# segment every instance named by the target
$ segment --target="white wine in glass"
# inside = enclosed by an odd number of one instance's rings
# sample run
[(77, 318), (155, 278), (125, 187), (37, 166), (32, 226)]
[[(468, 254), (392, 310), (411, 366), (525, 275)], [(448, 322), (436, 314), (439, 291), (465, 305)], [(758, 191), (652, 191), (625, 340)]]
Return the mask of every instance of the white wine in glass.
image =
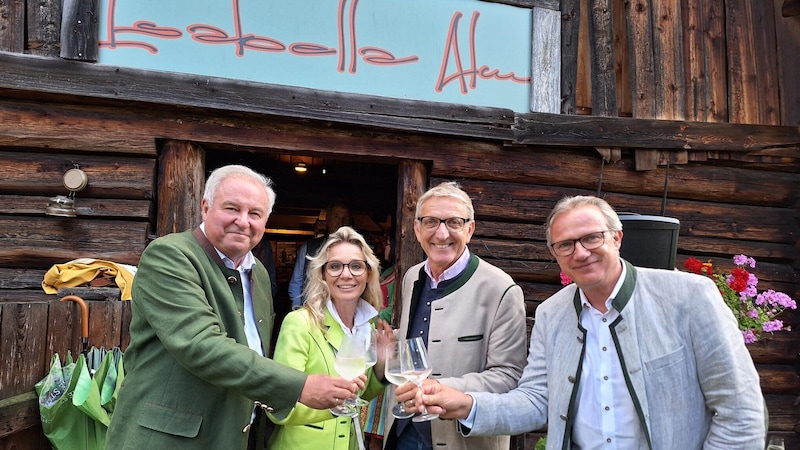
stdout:
[[(402, 375), (408, 380), (416, 384), (419, 389), (422, 389), (422, 382), (432, 373), (432, 368), (427, 356), (427, 352), (422, 338), (418, 337), (406, 340), (401, 352)], [(437, 414), (428, 413), (427, 409), (423, 406), (422, 413), (413, 417), (412, 421), (417, 422), (429, 421), (438, 418)]]
[[(396, 341), (386, 347), (386, 356), (384, 374), (385, 379), (397, 387), (409, 381), (402, 375), (401, 355), (402, 347), (407, 345), (405, 341)], [(391, 410), (392, 415), (396, 418), (401, 419), (411, 418), (414, 414), (406, 411), (401, 403), (397, 403)]]
[[(365, 336), (361, 334), (345, 334), (336, 355), (334, 362), (334, 368), (341, 377), (350, 380), (355, 379), (365, 371), (366, 367), (367, 342)], [(342, 404), (329, 409), (331, 413), (337, 416), (354, 416), (358, 414), (358, 407), (355, 399), (347, 398)]]

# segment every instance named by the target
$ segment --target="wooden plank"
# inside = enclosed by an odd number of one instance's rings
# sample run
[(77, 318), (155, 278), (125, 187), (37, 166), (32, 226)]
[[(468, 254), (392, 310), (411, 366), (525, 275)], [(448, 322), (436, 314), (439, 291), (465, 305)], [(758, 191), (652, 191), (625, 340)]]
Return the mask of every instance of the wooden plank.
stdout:
[(169, 140), (162, 144), (158, 170), (158, 184), (159, 200), (157, 230), (159, 236), (191, 229), (199, 225), (202, 221), (200, 208), (206, 179), (204, 170), (205, 156), (205, 151), (199, 146), (190, 142)]
[(705, 58), (703, 35), (704, 31), (703, 22), (703, 0), (685, 2), (682, 20), (685, 25), (684, 34), (684, 46), (685, 52), (683, 60), (686, 73), (686, 120), (693, 121), (706, 121), (709, 106), (706, 102), (706, 91), (708, 87), (704, 68)]
[(0, 151), (0, 161), (4, 161), (0, 168), (0, 188), (4, 194), (45, 195), (65, 195), (69, 192), (63, 185), (63, 174), (77, 163), (88, 176), (88, 186), (77, 194), (78, 200), (82, 197), (144, 199), (154, 199), (154, 182), (155, 160), (150, 158), (113, 157), (83, 154), (5, 151)]
[(618, 108), (616, 98), (616, 80), (614, 63), (613, 26), (612, 5), (610, 0), (588, 0), (589, 22), (589, 39), (591, 43), (591, 68), (592, 90), (592, 115), (607, 117), (618, 115)]
[(52, 355), (58, 354), (63, 362), (70, 352), (76, 358), (82, 350), (81, 337), (81, 313), (78, 304), (73, 302), (62, 302), (50, 295), (51, 300), (48, 301), (46, 349), (45, 354), (48, 364)]
[(0, 363), (3, 369), (0, 373), (0, 398), (6, 398), (29, 391), (33, 385), (43, 377), (49, 367), (49, 356), (45, 355), (46, 337), (47, 304), (9, 304), (0, 304)]
[(48, 57), (57, 57), (60, 51), (61, 19), (62, 11), (61, 4), (61, 0), (37, 0), (27, 2), (27, 18), (28, 52), (33, 55)]
[[(503, 155), (463, 149), (463, 159), (431, 153), (430, 157), (434, 158), (432, 175), (447, 178), (469, 178), (477, 180), (519, 182), (521, 192), (541, 192), (542, 186), (558, 186), (551, 191), (538, 194), (552, 202), (564, 195), (595, 194), (600, 170), (600, 158), (593, 153), (565, 150), (558, 152), (515, 152), (514, 158), (504, 158)], [(691, 199), (698, 202), (696, 207), (702, 209), (717, 203), (732, 205), (747, 203), (756, 208), (765, 207), (785, 208), (794, 203), (800, 194), (800, 174), (748, 170), (735, 167), (697, 165), (687, 169), (672, 167), (669, 174), (669, 204), (674, 199)], [(605, 165), (603, 185), (606, 190), (616, 192), (650, 197), (648, 210), (658, 213), (664, 188), (665, 169), (643, 172), (633, 172), (630, 156), (616, 163)], [(490, 217), (496, 219), (502, 217), (506, 219), (519, 217), (514, 210), (493, 212)], [(794, 219), (789, 216), (783, 223), (790, 228)], [(508, 203), (499, 197), (498, 204)], [(719, 214), (728, 214), (727, 210)]]
[[(514, 112), (508, 109), (411, 100), (345, 93), (210, 77), (98, 65), (81, 64), (73, 61), (26, 57), (22, 55), (0, 53), (0, 62), (4, 75), (0, 80), (0, 93), (13, 91), (18, 96), (29, 96), (34, 93), (48, 93), (103, 100), (108, 104), (117, 104), (121, 101), (152, 102), (156, 99), (172, 111), (178, 106), (226, 110), (230, 113), (245, 112), (281, 116), (285, 118), (329, 121), (333, 123), (388, 127), (399, 130), (440, 133), (510, 141)], [(242, 102), (242, 98), (258, 99), (258, 101)]]
[(12, 268), (0, 268), (0, 289), (40, 289), (42, 280), (46, 270), (41, 270), (31, 269), (23, 270)]
[(561, 20), (559, 11), (536, 7), (532, 9), (531, 54), (531, 94), (530, 111), (557, 114), (561, 111), (559, 92), (561, 84), (560, 76), (561, 58), (560, 50)]
[(631, 78), (629, 59), (629, 50), (627, 38), (627, 27), (626, 20), (627, 14), (628, 0), (612, 0), (612, 11), (613, 23), (614, 62), (616, 81), (616, 94), (619, 116), (632, 117)]
[[(780, 106), (781, 125), (791, 125), (800, 124), (800, 84), (795, 81), (800, 79), (800, 58), (796, 57), (800, 54), (800, 27), (797, 20), (775, 19), (777, 50), (777, 57), (780, 62), (778, 78), (781, 102)], [(774, 0), (775, 10), (783, 7), (782, 0)], [(792, 1), (799, 12), (795, 15), (800, 15), (800, 0)]]
[(683, 45), (680, 0), (661, 0), (652, 2), (653, 46), (653, 53), (655, 81), (655, 119), (673, 119), (681, 120), (686, 118), (685, 109), (685, 94)]
[(726, 32), (728, 44), (728, 62), (727, 66), (729, 78), (729, 123), (759, 123), (759, 91), (757, 83), (758, 69), (756, 65), (755, 44), (755, 30), (750, 26), (753, 22), (752, 0), (729, 0), (725, 2)]
[(572, 115), (576, 114), (578, 75), (578, 61), (581, 0), (561, 0), (561, 84), (560, 90), (561, 94), (561, 114)]
[(97, 0), (64, 0), (61, 28), (61, 50), (59, 55), (63, 58), (91, 62), (96, 62), (99, 50), (98, 42), (99, 38), (98, 13)]
[[(153, 205), (152, 200), (107, 199), (87, 198), (81, 196), (76, 196), (75, 203), (76, 215), (80, 217), (99, 217), (108, 219), (113, 218), (141, 219), (145, 220), (149, 219)], [(5, 214), (30, 215), (38, 215), (45, 214), (46, 208), (51, 198), (56, 195), (66, 195), (66, 190), (60, 191), (54, 188), (52, 196), (0, 195), (0, 213)]]
[(25, 49), (26, 33), (25, 20), (26, 12), (25, 8), (26, 0), (0, 0), (0, 51), (19, 53), (23, 53)]
[(603, 147), (617, 147), (624, 143), (626, 147), (637, 148), (696, 150), (710, 150), (732, 152), (747, 152), (776, 147), (790, 147), (800, 145), (800, 133), (796, 127), (765, 126), (746, 124), (727, 124), (661, 120), (645, 121), (630, 118), (570, 117), (569, 127), (555, 125), (564, 121), (563, 117), (544, 114), (529, 113), (517, 115), (514, 142), (522, 144), (561, 145)]
[(29, 391), (4, 399), (0, 399), (0, 439), (17, 433), (21, 431), (35, 426), (40, 423), (38, 396), (35, 391)]
[(765, 395), (770, 394), (777, 394), (788, 395), (795, 394), (800, 391), (800, 378), (791, 366), (783, 365), (776, 365), (758, 364), (757, 367), (760, 377), (762, 391)]
[(0, 236), (0, 264), (9, 267), (33, 267), (44, 268), (57, 263), (62, 263), (80, 257), (96, 258), (135, 265), (148, 240), (149, 223), (143, 222), (92, 220), (75, 218), (70, 219), (49, 217), (35, 218), (10, 218), (0, 216), (0, 229), (6, 230)]
[(776, 19), (771, 1), (751, 1), (750, 5), (753, 10), (753, 21), (750, 26), (754, 31), (754, 49), (755, 64), (757, 68), (758, 80), (756, 86), (759, 91), (758, 118), (757, 124), (780, 125), (782, 121), (780, 116), (779, 69), (776, 36)]

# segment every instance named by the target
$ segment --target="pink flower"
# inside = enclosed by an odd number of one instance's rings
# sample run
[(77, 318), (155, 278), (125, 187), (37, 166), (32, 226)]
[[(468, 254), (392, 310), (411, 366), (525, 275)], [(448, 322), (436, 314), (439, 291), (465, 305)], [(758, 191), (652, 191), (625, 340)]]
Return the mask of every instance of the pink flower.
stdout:
[(560, 272), (560, 277), (562, 286), (565, 286), (570, 284), (573, 282), (570, 277), (565, 274), (564, 272)]

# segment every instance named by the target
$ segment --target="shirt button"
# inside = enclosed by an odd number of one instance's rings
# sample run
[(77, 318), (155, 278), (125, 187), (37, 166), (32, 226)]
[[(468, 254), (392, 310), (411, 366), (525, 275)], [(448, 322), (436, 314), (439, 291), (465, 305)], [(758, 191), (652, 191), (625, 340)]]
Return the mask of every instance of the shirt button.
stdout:
[(607, 318), (603, 317), (605, 318), (602, 318), (602, 322), (605, 322), (603, 323), (607, 322)]
[(423, 322), (427, 322), (427, 318), (423, 318)]
[(607, 443), (611, 443), (612, 439), (611, 438), (607, 438), (606, 441)]
[(431, 302), (426, 302), (426, 306), (430, 306), (431, 304)]
[(603, 380), (608, 381), (609, 377), (608, 379), (608, 376), (603, 376)]
[(422, 331), (420, 331), (419, 334), (422, 335), (425, 333)]
[(611, 409), (607, 406), (603, 409), (605, 409), (605, 411), (609, 411)]
[(602, 347), (602, 351), (607, 351), (607, 347), (603, 346), (605, 347)]

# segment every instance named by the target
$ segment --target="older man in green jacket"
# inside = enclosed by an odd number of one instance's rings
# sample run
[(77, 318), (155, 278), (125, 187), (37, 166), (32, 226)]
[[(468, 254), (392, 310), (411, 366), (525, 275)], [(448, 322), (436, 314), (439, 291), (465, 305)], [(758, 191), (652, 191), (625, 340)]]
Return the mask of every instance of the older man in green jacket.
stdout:
[(275, 199), (270, 180), (243, 166), (226, 166), (213, 172), (208, 180), (202, 202), (203, 224), (194, 230), (159, 238), (149, 245), (142, 256), (133, 286), (131, 342), (125, 353), (126, 376), (107, 436), (107, 449), (231, 449), (264, 448), (263, 429), (266, 425), (262, 408), (278, 417), (285, 417), (298, 401), (312, 408), (324, 409), (334, 406), (355, 392), (357, 386), (351, 381), (325, 375), (307, 375), (266, 358), (274, 316), (269, 277), (263, 265), (249, 251), (260, 241)]

